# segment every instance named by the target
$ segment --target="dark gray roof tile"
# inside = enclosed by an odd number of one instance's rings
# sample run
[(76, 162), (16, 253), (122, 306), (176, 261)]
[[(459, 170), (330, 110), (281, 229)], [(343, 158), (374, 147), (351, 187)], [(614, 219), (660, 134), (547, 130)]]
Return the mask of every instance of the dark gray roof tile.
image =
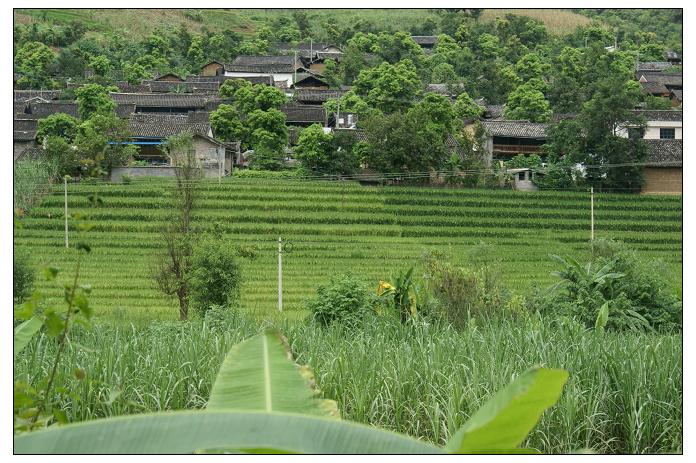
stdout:
[(683, 160), (683, 140), (679, 139), (647, 139), (643, 140), (648, 148), (648, 157), (645, 164), (649, 166), (674, 167), (681, 167)]
[(536, 123), (525, 121), (497, 120), (483, 120), (482, 123), (487, 132), (492, 136), (542, 139), (546, 138), (546, 132), (549, 126), (547, 123)]

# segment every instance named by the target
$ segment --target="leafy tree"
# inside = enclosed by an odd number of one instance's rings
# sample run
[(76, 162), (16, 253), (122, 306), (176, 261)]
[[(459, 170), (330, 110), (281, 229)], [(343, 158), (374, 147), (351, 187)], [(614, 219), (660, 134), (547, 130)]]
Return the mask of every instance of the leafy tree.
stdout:
[(114, 87), (107, 87), (97, 84), (87, 84), (75, 90), (76, 99), (80, 116), (84, 121), (96, 114), (105, 114), (112, 113), (117, 105), (108, 92), (118, 90)]
[(92, 58), (89, 62), (88, 66), (93, 70), (95, 74), (102, 77), (106, 76), (107, 72), (111, 69), (111, 61), (107, 57), (102, 55), (99, 55)]
[(278, 109), (287, 102), (287, 98), (283, 92), (278, 88), (260, 84), (253, 86), (254, 104), (256, 108), (265, 111), (272, 109)]
[(14, 63), (16, 71), (22, 75), (17, 84), (22, 88), (49, 88), (53, 85), (48, 73), (48, 69), (56, 58), (56, 54), (47, 46), (40, 42), (28, 42), (17, 51), (14, 58)]
[(352, 90), (350, 90), (343, 95), (338, 99), (329, 99), (323, 104), (328, 114), (336, 114), (340, 107), (340, 113), (351, 113), (357, 115), (358, 122), (358, 126), (360, 126), (360, 121), (366, 119), (371, 115), (377, 113), (381, 113), (379, 110), (374, 108)]
[(81, 166), (80, 157), (76, 149), (67, 142), (63, 137), (55, 136), (48, 136), (44, 141), (44, 153), (47, 160), (55, 166), (57, 175), (61, 176), (68, 175), (79, 175)]
[(554, 74), (550, 88), (549, 97), (550, 102), (556, 111), (561, 112), (568, 112), (579, 111), (585, 98), (585, 77), (587, 70), (584, 64), (582, 51), (576, 48), (569, 47), (565, 47), (561, 52), (557, 59), (558, 65), (554, 69)]
[(359, 166), (358, 159), (352, 149), (352, 143), (345, 143), (349, 137), (343, 140), (341, 136), (335, 136), (331, 133), (324, 133), (324, 129), (318, 124), (314, 124), (301, 131), (295, 151), (295, 155), (307, 171), (317, 174), (338, 175), (353, 173)]
[(188, 60), (193, 66), (197, 67), (202, 65), (206, 58), (203, 46), (203, 36), (197, 36), (192, 38), (186, 54)]
[(325, 62), (325, 67), (323, 73), (324, 77), (331, 88), (337, 88), (341, 85), (342, 78), (339, 65), (336, 60), (332, 59), (326, 59)]
[(361, 71), (354, 84), (355, 89), (357, 94), (364, 98), (367, 103), (384, 112), (389, 113), (409, 107), (411, 103), (419, 94), (422, 85), (413, 62), (407, 59), (399, 62), (394, 65), (384, 62), (377, 67)]
[(121, 120), (113, 113), (104, 113), (100, 112), (94, 114), (88, 119), (78, 125), (73, 144), (80, 158), (81, 170), (89, 176), (98, 176), (107, 173), (114, 167), (124, 165), (133, 155), (137, 154), (137, 146), (122, 143), (128, 139), (127, 123)]
[(62, 113), (55, 113), (57, 114), (52, 114), (38, 121), (38, 128), (36, 138), (41, 144), (47, 137), (59, 137), (70, 143), (72, 142), (76, 134), (79, 121), (70, 115)]
[(249, 88), (253, 85), (249, 81), (239, 78), (241, 79), (229, 79), (224, 81), (220, 87), (218, 92), (220, 97), (225, 98), (234, 98), (237, 91), (241, 88), (245, 87)]
[(216, 111), (211, 112), (209, 120), (216, 137), (225, 141), (244, 141), (248, 139), (248, 134), (246, 128), (242, 122), (238, 111), (233, 105), (225, 104), (221, 104)]
[(456, 113), (450, 101), (447, 97), (431, 92), (429, 92), (424, 95), (422, 100), (412, 107), (409, 111), (412, 115), (411, 117), (415, 117), (415, 114), (423, 118), (424, 123), (439, 126), (443, 133), (447, 134), (452, 132), (458, 122)]
[(550, 106), (543, 93), (536, 88), (534, 84), (527, 83), (520, 86), (509, 95), (505, 111), (505, 116), (510, 119), (517, 119), (528, 120), (534, 122), (548, 122), (552, 113)]
[(242, 279), (241, 270), (236, 257), (237, 252), (234, 247), (217, 237), (210, 236), (203, 239), (195, 244), (192, 250), (187, 281), (190, 302), (193, 307), (203, 313), (207, 311), (214, 306), (224, 306), (229, 307), (235, 304), (239, 299)]
[(294, 9), (292, 12), (293, 19), (295, 20), (298, 29), (302, 37), (306, 37), (310, 36), (311, 32), (311, 25), (306, 10)]
[(481, 116), (485, 110), (477, 104), (474, 101), (466, 92), (462, 92), (457, 98), (454, 104), (454, 109), (456, 116), (460, 119), (475, 119)]
[(542, 62), (541, 58), (535, 53), (528, 53), (521, 58), (515, 65), (515, 71), (519, 78), (525, 81), (532, 79), (542, 79), (548, 71), (549, 66), (547, 64)]
[(124, 78), (129, 84), (134, 85), (140, 84), (144, 80), (153, 78), (151, 71), (150, 73), (144, 66), (136, 63), (124, 63), (123, 70)]
[(447, 63), (440, 63), (433, 68), (431, 76), (431, 83), (437, 83), (453, 85), (457, 84), (460, 80), (456, 73), (455, 69), (451, 64)]
[(33, 289), (35, 276), (27, 254), (15, 251), (13, 257), (13, 300), (16, 305), (22, 302), (31, 295)]

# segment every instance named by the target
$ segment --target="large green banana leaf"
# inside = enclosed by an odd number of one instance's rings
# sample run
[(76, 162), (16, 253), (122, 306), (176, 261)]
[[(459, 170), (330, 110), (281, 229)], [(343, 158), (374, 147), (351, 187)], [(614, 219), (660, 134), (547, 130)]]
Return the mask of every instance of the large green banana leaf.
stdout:
[(538, 368), (528, 370), (503, 389), (498, 392), (489, 400), (452, 436), (445, 449), (451, 453), (504, 453), (518, 447), (534, 427), (545, 410), (557, 402), (569, 374), (565, 370)]
[(43, 324), (42, 320), (37, 317), (32, 317), (14, 328), (14, 354), (16, 355), (24, 349), (36, 332), (38, 332)]
[(164, 453), (169, 454), (191, 453), (197, 450), (222, 448), (258, 451), (265, 448), (268, 452), (316, 453), (384, 453), (407, 454), (443, 453), (442, 449), (408, 437), (373, 427), (341, 420), (284, 413), (213, 411), (179, 411), (127, 416), (83, 422), (64, 426), (55, 426), (48, 429), (16, 436), (14, 440), (14, 451), (18, 454), (83, 454), (87, 453), (118, 454)]
[(232, 347), (224, 360), (212, 389), (210, 398), (207, 406), (207, 410), (239, 410), (298, 413), (310, 415), (338, 417), (338, 410), (335, 401), (318, 399), (312, 386), (313, 380), (311, 370), (300, 367), (293, 362), (289, 350), (278, 332), (270, 331), (251, 338)]

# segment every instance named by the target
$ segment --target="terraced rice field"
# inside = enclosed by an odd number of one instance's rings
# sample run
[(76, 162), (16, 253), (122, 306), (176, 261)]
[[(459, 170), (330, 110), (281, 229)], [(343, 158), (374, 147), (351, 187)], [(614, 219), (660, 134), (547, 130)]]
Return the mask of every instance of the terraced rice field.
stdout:
[[(248, 310), (266, 314), (277, 308), (277, 237), (292, 242), (292, 252), (284, 254), (284, 307), (288, 316), (303, 317), (303, 301), (334, 273), (351, 270), (376, 282), (416, 262), (425, 249), (446, 251), (457, 263), (465, 261), (468, 249), (482, 241), (492, 244), (502, 261), (505, 279), (512, 289), (525, 294), (534, 285), (544, 286), (553, 283), (551, 253), (582, 256), (590, 234), (589, 194), (584, 192), (525, 192), (434, 188), (362, 186), (358, 183), (253, 179), (227, 179), (219, 186), (217, 181), (204, 183), (193, 222), (201, 226), (219, 222), (231, 244), (257, 245), (260, 254), (255, 262), (244, 262), (243, 306)], [(150, 275), (153, 257), (161, 243), (157, 229), (168, 214), (172, 182), (149, 180), (129, 184), (69, 185), (69, 211), (88, 213), (95, 227), (82, 238), (92, 246), (92, 253), (84, 260), (82, 281), (94, 286), (90, 301), (97, 316), (130, 321), (177, 318), (176, 301), (157, 292)], [(595, 236), (619, 239), (632, 244), (644, 256), (663, 259), (675, 290), (681, 292), (682, 224), (682, 197), (599, 194), (595, 196)], [(63, 277), (66, 281), (74, 265), (75, 251), (64, 249), (63, 188), (57, 188), (21, 220), (23, 226), (15, 230), (15, 247), (30, 250), (33, 263), (39, 266), (51, 264), (65, 270)], [(47, 296), (61, 298), (63, 288), (37, 280), (37, 285)], [(97, 192), (105, 204), (97, 209), (89, 206), (88, 196)], [(71, 224), (71, 237), (75, 240), (75, 224)]]

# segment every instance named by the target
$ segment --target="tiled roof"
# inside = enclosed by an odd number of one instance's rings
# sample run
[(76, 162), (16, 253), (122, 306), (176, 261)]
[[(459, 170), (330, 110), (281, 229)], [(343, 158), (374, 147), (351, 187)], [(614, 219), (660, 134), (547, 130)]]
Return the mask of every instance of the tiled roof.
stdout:
[(326, 115), (324, 107), (319, 105), (299, 105), (287, 104), (279, 109), (286, 115), (287, 124), (308, 123), (319, 123), (323, 125), (325, 121)]
[(209, 123), (195, 122), (190, 122), (188, 115), (171, 115), (149, 114), (133, 114), (129, 120), (129, 127), (132, 136), (137, 138), (141, 137), (148, 138), (163, 138), (187, 131), (196, 134), (207, 136), (211, 133), (211, 128)]
[(429, 45), (431, 46), (435, 45), (438, 41), (438, 36), (411, 36), (411, 37), (415, 42), (421, 46), (425, 46)]
[(319, 59), (324, 60), (329, 59), (333, 59), (337, 61), (340, 61), (344, 55), (344, 53), (334, 52), (316, 52), (316, 58)]
[(62, 91), (59, 90), (14, 90), (14, 102), (21, 102), (26, 101), (30, 99), (38, 97), (48, 101), (57, 99)]
[(146, 94), (119, 93), (111, 93), (112, 98), (118, 103), (136, 104), (136, 106), (153, 107), (192, 108), (203, 108), (206, 103), (206, 99), (203, 95), (195, 94), (155, 93)]
[(299, 63), (296, 63), (294, 56), (285, 55), (267, 56), (251, 56), (246, 55), (239, 56), (230, 64), (225, 64), (225, 71), (232, 72), (256, 72), (279, 73), (290, 73), (299, 67)]
[(653, 95), (658, 95), (670, 93), (666, 86), (662, 83), (658, 82), (640, 82), (642, 89), (647, 93)]
[(295, 101), (302, 102), (315, 102), (319, 101), (323, 102), (340, 97), (346, 93), (345, 91), (337, 90), (311, 89), (304, 89), (300, 88), (295, 90), (292, 97)]
[(36, 131), (38, 126), (38, 120), (34, 119), (13, 119), (13, 131)]
[(145, 84), (139, 84), (133, 85), (123, 81), (119, 81), (114, 84), (119, 90), (120, 92), (125, 93), (150, 93), (150, 86)]
[(323, 86), (328, 86), (328, 84), (321, 75), (313, 73), (301, 73), (297, 72), (297, 79), (294, 83), (293, 86), (304, 83), (305, 85), (309, 84), (313, 81)]
[(79, 117), (77, 103), (71, 100), (55, 100), (48, 102), (43, 102), (31, 103), (29, 107), (30, 113), (26, 116), (29, 118), (41, 119), (53, 114), (60, 113), (64, 113), (74, 117)]
[(484, 118), (489, 119), (498, 119), (502, 118), (505, 106), (506, 105), (500, 104), (502, 105), (485, 105)]
[(673, 65), (670, 62), (664, 61), (662, 62), (638, 62), (636, 66), (636, 70), (640, 72), (641, 71), (661, 71)]
[(197, 83), (195, 82), (208, 83), (216, 82), (220, 85), (227, 80), (238, 80), (240, 79), (248, 81), (253, 84), (263, 84), (273, 86), (273, 75), (261, 75), (259, 76), (250, 76), (246, 77), (232, 76), (190, 76), (187, 78), (187, 82)]
[(21, 130), (13, 130), (13, 141), (24, 142), (33, 141), (36, 137), (36, 130), (27, 131)]
[(683, 86), (683, 74), (681, 73), (650, 72), (640, 72), (639, 75), (639, 80), (644, 78), (648, 82), (654, 82), (661, 83), (665, 85), (676, 86)]
[(638, 115), (642, 116), (648, 121), (682, 121), (683, 119), (682, 110), (635, 110), (634, 113)]
[(219, 81), (205, 82), (185, 82), (163, 81), (146, 81), (148, 86), (150, 87), (151, 92), (160, 93), (177, 93), (181, 92), (188, 93), (217, 93), (219, 89), (220, 83)]
[(645, 139), (644, 141), (648, 148), (648, 157), (646, 161), (646, 165), (651, 166), (674, 167), (681, 167), (683, 160), (683, 140), (679, 139)]
[(666, 59), (671, 60), (677, 60), (680, 58), (678, 53), (677, 53), (673, 51), (666, 51), (664, 55)]
[(546, 131), (549, 126), (547, 123), (536, 123), (525, 121), (493, 120), (482, 120), (482, 124), (488, 133), (492, 136), (541, 139), (546, 138)]

